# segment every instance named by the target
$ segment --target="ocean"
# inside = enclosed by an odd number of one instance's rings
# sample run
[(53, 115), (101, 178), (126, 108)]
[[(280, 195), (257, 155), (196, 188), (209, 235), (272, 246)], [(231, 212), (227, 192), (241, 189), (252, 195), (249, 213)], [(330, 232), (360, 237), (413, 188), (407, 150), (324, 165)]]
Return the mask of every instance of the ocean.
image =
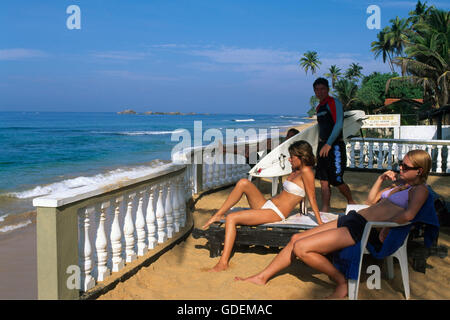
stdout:
[(0, 233), (8, 232), (25, 226), (31, 223), (30, 212), (35, 209), (32, 205), (33, 198), (86, 185), (114, 181), (122, 175), (127, 176), (147, 170), (155, 160), (170, 161), (172, 149), (181, 141), (171, 141), (172, 133), (186, 128), (194, 137), (194, 121), (201, 121), (203, 134), (207, 129), (219, 129), (225, 137), (225, 129), (244, 129), (269, 130), (279, 128), (281, 133), (291, 127), (309, 122), (306, 115), (255, 115), (243, 114), (153, 115), (87, 112), (0, 112)]

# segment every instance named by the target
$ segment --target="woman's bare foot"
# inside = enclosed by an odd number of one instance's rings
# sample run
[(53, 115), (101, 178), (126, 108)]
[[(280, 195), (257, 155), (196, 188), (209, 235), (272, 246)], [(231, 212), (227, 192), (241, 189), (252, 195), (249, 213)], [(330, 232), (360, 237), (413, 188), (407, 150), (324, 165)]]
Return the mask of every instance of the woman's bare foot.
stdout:
[(237, 281), (241, 281), (250, 282), (259, 285), (264, 285), (266, 284), (266, 280), (264, 280), (261, 276), (257, 275), (255, 275), (247, 278), (235, 277), (234, 280)]
[(228, 264), (225, 264), (218, 262), (214, 267), (208, 270), (208, 272), (218, 272), (226, 270), (228, 268)]
[(220, 221), (223, 217), (225, 215), (218, 215), (216, 214), (212, 216), (202, 227), (203, 230), (205, 230), (213, 223), (217, 221)]
[(345, 298), (348, 294), (348, 286), (346, 282), (345, 283), (339, 284), (337, 286), (334, 292), (329, 296), (325, 299), (340, 299)]

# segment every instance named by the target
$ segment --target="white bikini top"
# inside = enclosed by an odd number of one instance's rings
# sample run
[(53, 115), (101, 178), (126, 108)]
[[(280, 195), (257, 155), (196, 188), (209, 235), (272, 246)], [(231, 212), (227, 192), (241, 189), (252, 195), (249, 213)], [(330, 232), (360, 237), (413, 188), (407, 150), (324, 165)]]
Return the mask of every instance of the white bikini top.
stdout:
[(303, 197), (305, 196), (305, 192), (304, 189), (299, 186), (295, 183), (288, 180), (285, 180), (283, 184), (283, 189), (289, 193), (299, 196)]

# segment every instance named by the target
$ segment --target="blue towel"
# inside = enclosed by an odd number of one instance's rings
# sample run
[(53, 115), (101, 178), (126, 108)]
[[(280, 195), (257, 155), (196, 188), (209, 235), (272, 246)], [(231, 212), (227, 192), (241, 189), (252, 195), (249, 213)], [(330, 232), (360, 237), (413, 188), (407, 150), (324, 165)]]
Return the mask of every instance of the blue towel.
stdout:
[[(420, 227), (424, 227), (424, 243), (426, 247), (430, 247), (439, 234), (439, 224), (437, 214), (434, 205), (434, 201), (436, 197), (436, 193), (428, 185), (429, 194), (425, 203), (416, 215), (409, 225), (393, 228), (389, 232), (380, 251), (376, 251), (373, 245), (367, 243), (367, 249), (375, 258), (380, 259), (384, 258), (394, 253), (403, 243), (413, 225)], [(352, 279), (356, 280), (358, 277), (361, 247), (361, 241), (354, 245), (335, 252), (333, 255), (333, 265), (348, 279)]]

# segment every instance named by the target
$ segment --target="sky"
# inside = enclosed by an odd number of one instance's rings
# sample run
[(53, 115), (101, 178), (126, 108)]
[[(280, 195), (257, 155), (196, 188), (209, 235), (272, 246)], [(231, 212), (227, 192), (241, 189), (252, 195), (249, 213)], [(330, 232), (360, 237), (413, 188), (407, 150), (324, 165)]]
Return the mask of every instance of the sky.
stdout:
[[(414, 9), (416, 1), (325, 0), (321, 1), (279, 0), (113, 0), (1, 0), (0, 5), (0, 111), (19, 111), (114, 112), (130, 109), (140, 112), (151, 111), (165, 111), (256, 114), (305, 114), (310, 107), (309, 100), (313, 94), (312, 83), (318, 76), (323, 76), (333, 64), (345, 71), (351, 63), (359, 63), (365, 76), (375, 71), (389, 72), (389, 67), (379, 59), (375, 60), (370, 45), (380, 30), (368, 28), (366, 22), (372, 14), (366, 11), (370, 5), (379, 5), (381, 16), (381, 29), (390, 24), (389, 20), (398, 16), (403, 19)], [(317, 52), (321, 65), (316, 74), (306, 73), (299, 65), (299, 59), (308, 50)], [(77, 5), (80, 10), (80, 29), (69, 29), (66, 22), (73, 22), (73, 11), (66, 12), (70, 5)], [(450, 9), (450, 1), (427, 1), (441, 9)]]

